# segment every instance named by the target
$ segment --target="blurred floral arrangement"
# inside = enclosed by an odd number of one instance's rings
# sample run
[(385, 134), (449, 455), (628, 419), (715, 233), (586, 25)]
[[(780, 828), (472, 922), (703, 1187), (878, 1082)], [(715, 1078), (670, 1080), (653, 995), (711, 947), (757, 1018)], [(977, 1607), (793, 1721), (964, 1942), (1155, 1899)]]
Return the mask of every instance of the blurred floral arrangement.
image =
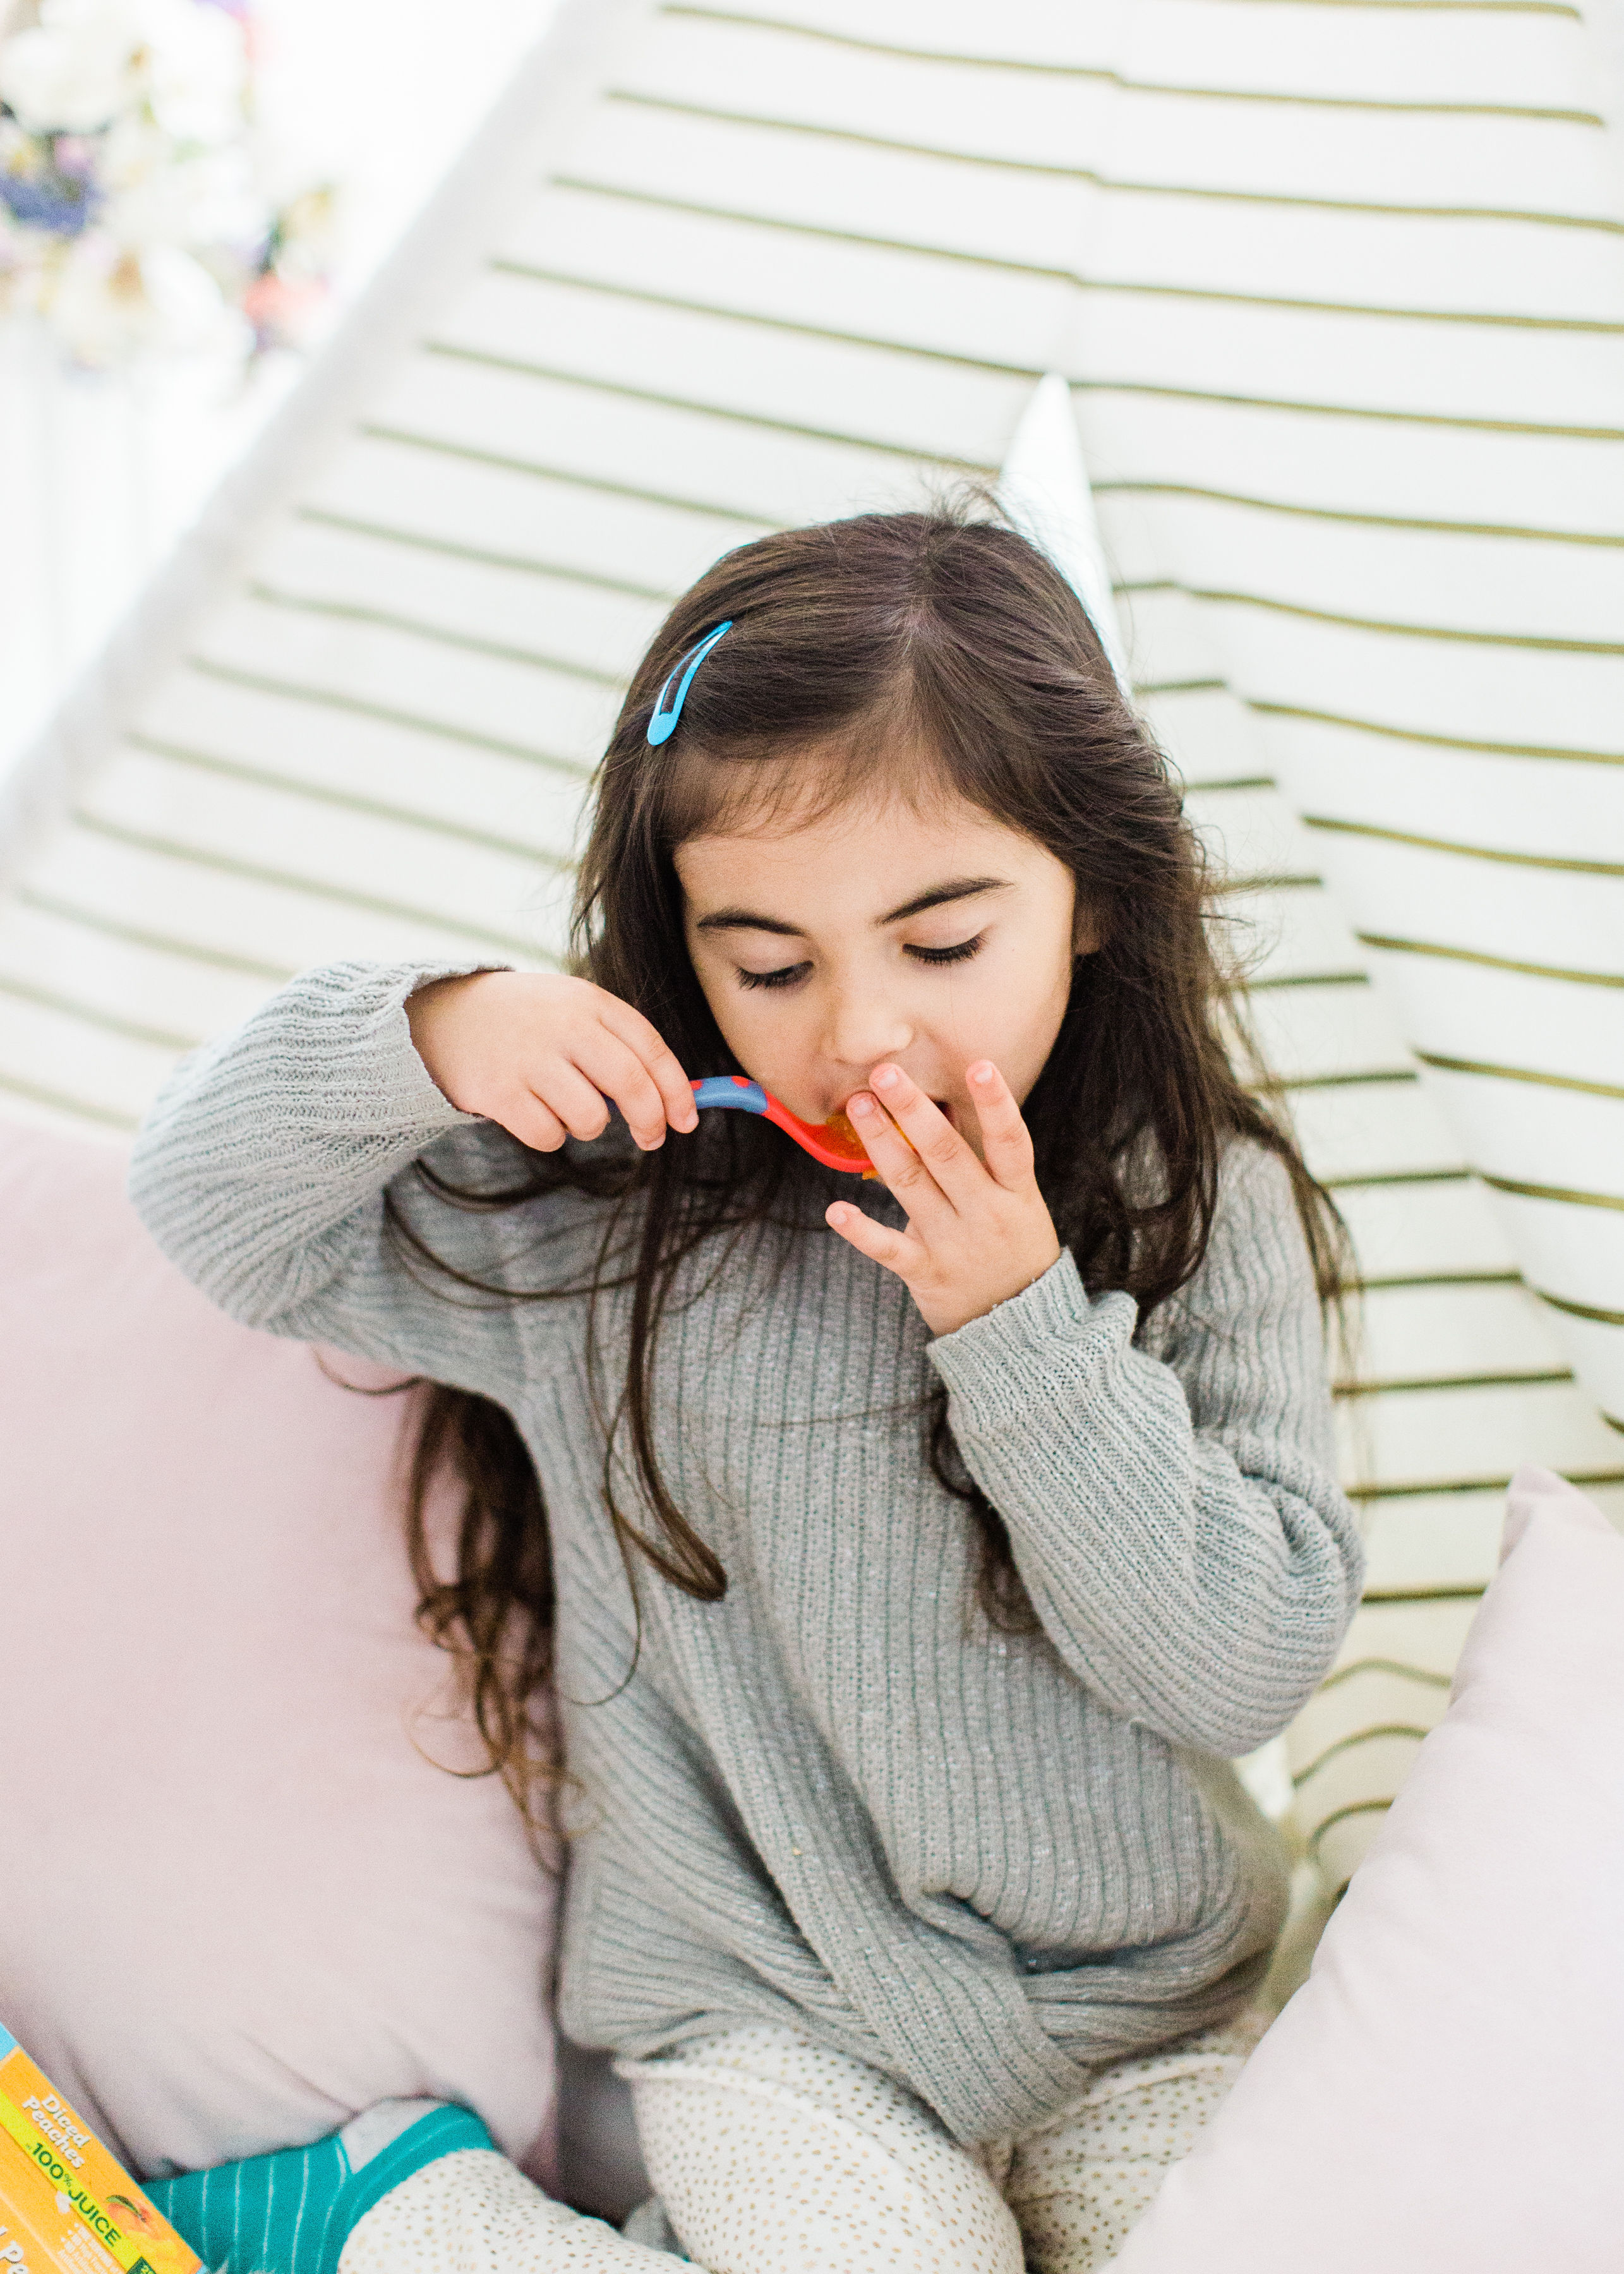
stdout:
[(253, 25), (247, 0), (29, 0), (8, 19), (0, 0), (0, 315), (31, 315), (44, 323), (71, 363), (93, 367), (126, 366), (156, 351), (214, 350), (251, 361), (269, 349), (297, 345), (324, 294), (331, 262), (333, 195), (330, 186), (291, 182), (256, 116)]

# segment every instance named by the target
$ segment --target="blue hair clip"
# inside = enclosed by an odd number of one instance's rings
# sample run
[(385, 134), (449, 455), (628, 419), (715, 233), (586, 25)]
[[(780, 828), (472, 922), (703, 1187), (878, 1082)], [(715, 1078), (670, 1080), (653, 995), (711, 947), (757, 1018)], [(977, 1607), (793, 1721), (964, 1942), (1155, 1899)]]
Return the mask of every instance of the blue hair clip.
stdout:
[[(661, 687), (647, 730), (646, 742), (653, 747), (665, 743), (675, 730), (692, 681), (701, 664), (733, 621), (728, 619), (698, 643), (676, 666)], [(681, 674), (670, 709), (665, 709), (666, 697)]]

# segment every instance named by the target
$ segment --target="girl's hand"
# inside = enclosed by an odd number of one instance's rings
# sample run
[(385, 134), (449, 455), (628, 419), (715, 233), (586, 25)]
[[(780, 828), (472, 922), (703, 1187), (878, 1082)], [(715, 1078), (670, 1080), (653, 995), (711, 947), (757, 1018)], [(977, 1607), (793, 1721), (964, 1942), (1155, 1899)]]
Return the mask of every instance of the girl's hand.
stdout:
[(1034, 1177), (1033, 1145), (1019, 1106), (997, 1069), (984, 1060), (967, 1068), (966, 1078), (980, 1122), (985, 1164), (929, 1098), (896, 1065), (881, 1065), (871, 1075), (872, 1090), (854, 1095), (845, 1109), (883, 1181), (909, 1213), (901, 1233), (879, 1224), (849, 1204), (835, 1203), (825, 1212), (827, 1224), (848, 1242), (903, 1279), (934, 1335), (949, 1334), (1028, 1286), (1058, 1259), (1062, 1247)]
[(500, 1124), (527, 1146), (544, 1152), (560, 1148), (568, 1135), (590, 1141), (608, 1126), (610, 1098), (623, 1114), (639, 1147), (650, 1150), (663, 1144), (667, 1127), (691, 1133), (698, 1120), (690, 1084), (675, 1056), (650, 1022), (632, 1006), (586, 981), (560, 975), (491, 972), (434, 982), (413, 995), (406, 1005), (413, 1043), (432, 1080), (453, 1105)]

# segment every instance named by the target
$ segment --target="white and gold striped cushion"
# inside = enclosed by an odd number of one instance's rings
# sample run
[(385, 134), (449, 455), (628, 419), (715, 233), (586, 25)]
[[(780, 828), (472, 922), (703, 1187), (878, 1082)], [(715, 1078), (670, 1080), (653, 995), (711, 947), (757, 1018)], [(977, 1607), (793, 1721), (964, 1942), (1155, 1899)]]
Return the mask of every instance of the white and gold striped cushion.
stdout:
[(1301, 1818), (1334, 1879), (1345, 1874), (1432, 1719), (1493, 1552), (1503, 1481), (1520, 1459), (1545, 1461), (1620, 1501), (1624, 1442), (1597, 1410), (1624, 1417), (1624, 240), (1605, 129), (1587, 101), (1584, 24), (1565, 0), (1014, 0), (992, 13), (967, 0), (766, 0), (747, 8), (628, 4), (566, 21), (543, 123), (503, 116), (526, 188), (501, 192), (407, 343), (358, 390), (367, 315), (311, 375), (288, 429), (332, 427), (336, 368), (354, 400), (318, 463), (290, 471), (267, 527), (244, 510), (236, 568), (185, 621), (179, 662), (109, 682), (106, 727), (48, 735), (36, 767), (72, 764), (71, 814), (12, 868), (0, 917), (0, 1096), (17, 1111), (125, 1130), (177, 1053), (312, 960), (440, 950), (544, 961), (559, 951), (583, 786), (631, 664), (672, 596), (723, 548), (778, 525), (917, 499), (953, 471), (994, 476), (1044, 372), (1069, 379), (1141, 701), (1181, 767), (1258, 956), (1256, 1014), (1311, 1157), (1354, 1227), (1366, 1284), (1362, 1346), (1344, 1365), (1347, 1480), (1372, 1513), (1372, 1591), (1337, 1672), (1292, 1734)]

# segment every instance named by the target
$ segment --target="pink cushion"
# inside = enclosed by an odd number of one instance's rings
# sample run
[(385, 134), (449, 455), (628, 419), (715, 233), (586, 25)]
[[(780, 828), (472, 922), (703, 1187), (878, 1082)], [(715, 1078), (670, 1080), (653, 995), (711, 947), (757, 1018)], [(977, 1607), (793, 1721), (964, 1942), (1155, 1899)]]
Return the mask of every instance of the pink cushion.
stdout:
[(325, 1378), (311, 1350), (230, 1324), (161, 1259), (123, 1197), (124, 1158), (110, 1147), (0, 1127), (0, 2017), (140, 2175), (200, 2166), (324, 2135), (380, 2097), (432, 2094), (471, 2105), (545, 2182), (551, 2154), (555, 2071), (548, 2008), (555, 1887), (532, 1859), (500, 1783), (456, 1779), (428, 1758), (470, 1760), (466, 1735), (434, 1714), (449, 1661), (413, 1630), (395, 1463), (408, 1400), (356, 1396)]
[(1170, 2175), (1155, 2206), (1116, 2262), (1115, 2274), (1614, 2274), (1624, 2259), (1624, 2160), (1618, 2120), (1624, 2027), (1624, 1542), (1586, 1498), (1545, 1471), (1528, 1469), (1513, 1483), (1504, 1562), (1471, 1628), (1447, 1716), (1423, 1744), (1412, 1773), (1326, 1931), (1311, 1975), (1258, 2050), (1201, 2147)]

